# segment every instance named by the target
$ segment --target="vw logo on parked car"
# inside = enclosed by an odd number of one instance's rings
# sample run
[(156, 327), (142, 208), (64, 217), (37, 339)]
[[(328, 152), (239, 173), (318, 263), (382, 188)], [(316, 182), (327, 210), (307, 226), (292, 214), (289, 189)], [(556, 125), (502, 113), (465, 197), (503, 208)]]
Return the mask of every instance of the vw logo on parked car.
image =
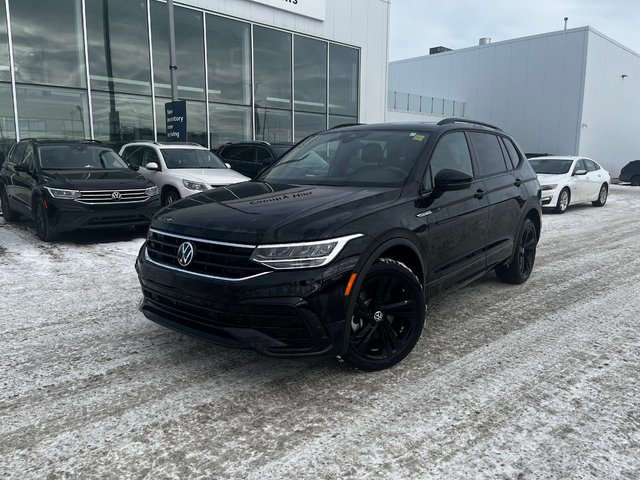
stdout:
[(121, 200), (122, 195), (121, 194), (120, 192), (116, 191), (114, 192), (113, 192), (111, 196), (113, 200), (117, 200), (117, 201)]
[(192, 261), (194, 256), (195, 250), (194, 246), (189, 242), (185, 242), (180, 245), (178, 249), (177, 256), (178, 262), (180, 266), (185, 267), (189, 265)]

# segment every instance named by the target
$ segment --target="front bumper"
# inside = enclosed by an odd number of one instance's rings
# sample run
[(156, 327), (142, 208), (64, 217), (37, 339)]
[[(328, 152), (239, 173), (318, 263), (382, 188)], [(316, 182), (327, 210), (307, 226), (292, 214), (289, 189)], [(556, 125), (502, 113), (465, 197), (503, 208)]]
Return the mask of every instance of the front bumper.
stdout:
[(352, 257), (335, 262), (328, 267), (304, 270), (272, 271), (264, 275), (240, 281), (229, 281), (204, 278), (166, 268), (147, 260), (144, 245), (135, 263), (144, 296), (140, 309), (147, 318), (166, 327), (224, 346), (253, 349), (265, 355), (283, 357), (334, 356), (345, 352), (345, 314), (350, 299), (344, 296), (344, 289), (358, 257)]
[(553, 190), (543, 190), (541, 196), (541, 204), (543, 208), (548, 207), (556, 207), (558, 202), (558, 197), (561, 189), (555, 189)]

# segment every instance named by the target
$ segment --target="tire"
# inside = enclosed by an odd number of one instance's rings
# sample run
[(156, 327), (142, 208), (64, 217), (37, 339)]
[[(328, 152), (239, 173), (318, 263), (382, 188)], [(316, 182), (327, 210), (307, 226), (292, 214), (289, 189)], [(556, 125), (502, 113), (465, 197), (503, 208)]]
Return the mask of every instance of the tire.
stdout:
[(495, 272), (499, 280), (506, 283), (515, 284), (522, 284), (526, 282), (530, 276), (534, 265), (538, 238), (536, 228), (531, 219), (526, 218), (519, 230), (515, 251), (513, 256), (508, 263), (500, 265), (495, 268)]
[(180, 199), (180, 197), (179, 193), (175, 189), (171, 188), (165, 191), (162, 196), (162, 206), (166, 206), (171, 204)]
[(555, 213), (559, 214), (563, 214), (566, 210), (569, 205), (570, 201), (570, 193), (569, 189), (565, 187), (560, 193), (558, 199), (557, 204), (554, 210)]
[(7, 222), (12, 222), (18, 220), (19, 214), (12, 209), (9, 204), (8, 197), (5, 189), (2, 189), (0, 196), (0, 200), (2, 204), (2, 214), (4, 218)]
[(633, 186), (640, 186), (640, 175), (633, 175), (630, 180), (630, 184)]
[(410, 269), (401, 263), (390, 259), (380, 259), (379, 263), (373, 265), (356, 295), (356, 304), (351, 322), (351, 330), (347, 352), (337, 359), (349, 368), (365, 371), (377, 371), (392, 367), (405, 358), (413, 349), (420, 337), (424, 325), (426, 310), (424, 291), (418, 279)]
[(34, 208), (35, 208), (35, 212), (36, 234), (40, 240), (47, 242), (52, 241), (56, 239), (57, 235), (50, 227), (49, 220), (46, 214), (44, 206), (41, 201), (36, 201)]
[(603, 184), (600, 189), (599, 193), (598, 198), (597, 200), (592, 202), (593, 207), (601, 207), (605, 205), (607, 201), (608, 195), (608, 189), (607, 184)]

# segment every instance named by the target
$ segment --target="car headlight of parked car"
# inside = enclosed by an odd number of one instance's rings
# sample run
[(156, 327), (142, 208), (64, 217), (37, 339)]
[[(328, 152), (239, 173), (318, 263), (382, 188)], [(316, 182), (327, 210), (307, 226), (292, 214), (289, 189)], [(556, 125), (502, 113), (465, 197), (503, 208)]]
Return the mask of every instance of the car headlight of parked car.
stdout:
[(558, 185), (556, 184), (549, 184), (547, 185), (542, 185), (541, 188), (542, 191), (553, 190), (555, 190), (556, 189)]
[(355, 234), (347, 236), (326, 240), (311, 242), (270, 245), (263, 245), (256, 247), (251, 257), (252, 260), (275, 269), (292, 269), (318, 267), (326, 265), (332, 261), (340, 252), (349, 241), (362, 236), (362, 234)]
[(157, 196), (158, 194), (158, 188), (157, 186), (153, 186), (145, 189), (145, 195), (147, 195), (149, 197)]
[(200, 182), (196, 182), (184, 179), (182, 181), (184, 186), (189, 190), (202, 191), (208, 190), (208, 188), (206, 184)]
[(78, 198), (81, 196), (80, 191), (76, 190), (62, 189), (53, 188), (49, 187), (44, 187), (47, 192), (54, 198), (59, 199), (66, 199), (73, 200)]

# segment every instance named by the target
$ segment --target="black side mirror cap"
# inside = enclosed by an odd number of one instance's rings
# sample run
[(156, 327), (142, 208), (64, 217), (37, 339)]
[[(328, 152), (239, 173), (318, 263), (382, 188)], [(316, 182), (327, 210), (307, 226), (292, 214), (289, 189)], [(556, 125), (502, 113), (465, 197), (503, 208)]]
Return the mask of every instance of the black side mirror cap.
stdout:
[(28, 166), (22, 163), (20, 164), (16, 164), (14, 168), (16, 172), (31, 173), (31, 172)]
[(466, 173), (451, 169), (443, 169), (437, 173), (434, 179), (434, 190), (439, 191), (461, 190), (468, 188), (474, 179)]

